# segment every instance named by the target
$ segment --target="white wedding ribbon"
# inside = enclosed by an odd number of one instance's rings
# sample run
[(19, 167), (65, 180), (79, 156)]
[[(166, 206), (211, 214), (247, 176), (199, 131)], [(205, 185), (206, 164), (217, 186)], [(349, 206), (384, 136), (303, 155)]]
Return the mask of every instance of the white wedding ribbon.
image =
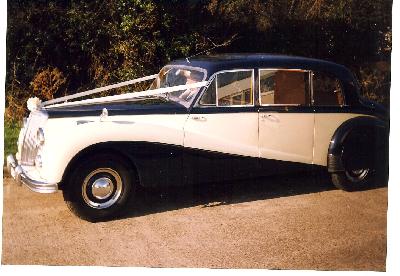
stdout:
[(153, 74), (155, 75), (151, 75), (140, 78), (135, 79), (110, 85), (102, 87), (97, 88), (90, 90), (78, 93), (71, 95), (58, 98), (46, 101), (41, 104), (42, 107), (45, 106), (57, 103), (64, 102), (69, 100), (87, 96), (105, 91), (125, 86), (133, 84), (142, 82), (156, 78), (158, 74)]
[[(72, 102), (63, 103), (59, 104), (54, 104), (50, 107), (65, 106), (70, 106), (90, 104), (111, 102), (142, 97), (150, 96), (167, 93), (184, 90), (203, 87), (207, 85), (207, 80), (202, 82), (198, 82), (190, 84), (162, 88), (143, 91), (128, 93), (120, 95), (109, 96)], [(41, 105), (43, 106), (48, 105), (52, 103), (64, 101), (67, 96), (65, 97), (59, 98), (45, 102)], [(96, 89), (75, 94), (70, 96), (77, 96), (67, 99), (74, 99), (72, 98), (82, 97), (81, 95), (88, 92), (96, 90)], [(123, 83), (111, 85), (107, 87), (115, 86), (107, 89), (100, 90), (104, 91), (112, 89), (116, 87), (115, 85), (119, 85), (118, 87), (129, 85), (129, 84), (120, 85)], [(83, 95), (86, 96), (95, 93), (91, 92), (93, 93)], [(97, 88), (97, 89), (108, 88), (106, 87)]]

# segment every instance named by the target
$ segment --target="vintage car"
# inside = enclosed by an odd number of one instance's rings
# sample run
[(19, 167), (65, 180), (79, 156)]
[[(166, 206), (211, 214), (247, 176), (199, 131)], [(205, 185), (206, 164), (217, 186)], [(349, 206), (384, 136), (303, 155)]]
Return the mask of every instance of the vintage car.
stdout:
[[(66, 202), (73, 213), (86, 220), (94, 221), (107, 219), (116, 215), (133, 195), (138, 186), (151, 187), (225, 181), (307, 170), (322, 169), (331, 175), (332, 183), (343, 190), (363, 189), (378, 181), (384, 181), (388, 173), (388, 113), (379, 105), (360, 98), (360, 87), (353, 75), (343, 66), (327, 61), (300, 57), (260, 54), (226, 54), (177, 60), (163, 67), (158, 74), (41, 103), (37, 98), (27, 102), (31, 112), (20, 133), (16, 158), (11, 155), (6, 159), (13, 178), (37, 192), (50, 193), (62, 190)], [(148, 91), (81, 100), (74, 99), (113, 88), (154, 79)]]

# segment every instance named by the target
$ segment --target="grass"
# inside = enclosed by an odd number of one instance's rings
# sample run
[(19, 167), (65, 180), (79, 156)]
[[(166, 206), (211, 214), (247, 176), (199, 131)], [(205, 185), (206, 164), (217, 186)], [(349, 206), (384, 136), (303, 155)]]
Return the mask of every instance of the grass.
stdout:
[(17, 142), (19, 133), (21, 126), (22, 125), (18, 122), (13, 122), (6, 120), (5, 119), (4, 126), (4, 159), (6, 159), (7, 155), (10, 154), (15, 154), (17, 151)]

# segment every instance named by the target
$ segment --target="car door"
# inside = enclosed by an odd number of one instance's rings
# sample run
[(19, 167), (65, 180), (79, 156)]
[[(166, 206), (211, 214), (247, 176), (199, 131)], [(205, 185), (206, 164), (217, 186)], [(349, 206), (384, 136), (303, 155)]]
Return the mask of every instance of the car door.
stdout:
[(184, 157), (184, 169), (187, 182), (208, 181), (217, 181), (248, 176), (250, 171), (254, 171), (258, 161), (258, 115), (257, 110), (254, 106), (254, 70), (250, 69), (223, 71), (212, 76), (212, 80), (189, 115), (184, 128), (184, 145), (186, 153)]
[(271, 69), (259, 69), (259, 99), (260, 103), (259, 116), (259, 152), (263, 167), (266, 172), (270, 170), (284, 170), (284, 168), (297, 168), (299, 164), (313, 164), (314, 118), (314, 114), (310, 106), (310, 72), (303, 70)]

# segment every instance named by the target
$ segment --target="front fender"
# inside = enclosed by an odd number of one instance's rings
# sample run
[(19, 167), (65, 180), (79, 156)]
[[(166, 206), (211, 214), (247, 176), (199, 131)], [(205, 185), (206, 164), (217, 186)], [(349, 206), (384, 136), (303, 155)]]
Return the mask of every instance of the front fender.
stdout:
[(187, 114), (169, 114), (165, 115), (146, 115), (124, 116), (110, 116), (105, 119), (101, 120), (97, 117), (71, 118), (60, 118), (48, 120), (44, 130), (45, 134), (45, 144), (41, 152), (42, 162), (42, 168), (40, 168), (40, 173), (43, 178), (52, 182), (59, 183), (62, 179), (65, 170), (72, 159), (80, 152), (86, 148), (99, 143), (129, 141), (143, 141), (147, 142), (168, 144), (182, 146), (183, 144), (183, 127), (187, 118)]

